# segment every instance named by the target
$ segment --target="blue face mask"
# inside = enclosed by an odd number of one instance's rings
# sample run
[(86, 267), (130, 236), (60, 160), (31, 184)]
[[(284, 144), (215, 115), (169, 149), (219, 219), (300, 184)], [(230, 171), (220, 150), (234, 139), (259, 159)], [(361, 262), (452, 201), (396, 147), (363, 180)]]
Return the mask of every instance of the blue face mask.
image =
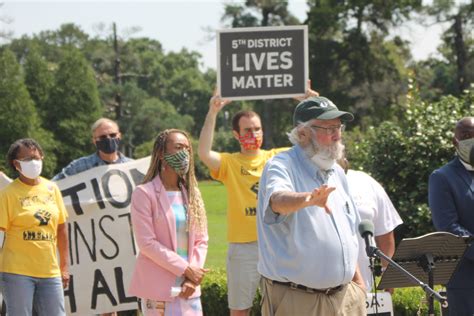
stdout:
[(96, 149), (100, 151), (107, 154), (110, 154), (118, 151), (120, 143), (120, 139), (118, 138), (104, 138), (106, 139), (101, 139), (96, 141)]

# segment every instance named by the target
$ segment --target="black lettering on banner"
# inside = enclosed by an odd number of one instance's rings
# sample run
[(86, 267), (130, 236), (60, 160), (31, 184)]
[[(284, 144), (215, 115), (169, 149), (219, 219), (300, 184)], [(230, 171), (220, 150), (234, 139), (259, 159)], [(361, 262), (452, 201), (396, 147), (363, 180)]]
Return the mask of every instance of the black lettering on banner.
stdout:
[(69, 304), (71, 312), (71, 313), (75, 313), (77, 310), (75, 295), (74, 288), (74, 275), (70, 275), (69, 282), (67, 289), (64, 290), (64, 295), (65, 299), (68, 298), (69, 298)]
[(92, 261), (96, 262), (97, 261), (96, 250), (96, 237), (95, 230), (94, 219), (91, 219), (92, 242), (92, 249), (91, 247), (87, 241), (85, 236), (78, 224), (77, 222), (73, 222), (74, 235), (76, 251), (76, 263), (78, 264), (80, 263), (79, 252), (78, 240), (78, 236), (79, 234), (82, 238), (90, 256), (92, 260)]
[(118, 297), (119, 301), (121, 304), (126, 303), (130, 303), (135, 302), (137, 301), (136, 297), (132, 296), (127, 297), (125, 292), (123, 278), (123, 272), (121, 267), (115, 267), (114, 270), (115, 279), (117, 287)]
[(94, 273), (94, 277), (91, 301), (91, 309), (96, 309), (97, 305), (97, 301), (98, 295), (106, 295), (113, 306), (117, 306), (117, 302), (116, 300), (111, 292), (110, 288), (107, 283), (100, 269), (96, 269)]
[(86, 187), (85, 183), (80, 183), (74, 186), (73, 186), (61, 191), (61, 193), (63, 197), (70, 196), (71, 198), (72, 205), (74, 212), (75, 210), (76, 215), (80, 215), (84, 214), (84, 213), (79, 202), (79, 197), (77, 193), (80, 191), (84, 190)]
[(137, 186), (137, 185), (141, 184), (144, 178), (145, 174), (141, 173), (138, 169), (134, 168), (129, 170), (135, 185)]
[(130, 229), (130, 235), (133, 248), (133, 252), (135, 256), (137, 253), (134, 238), (133, 230), (131, 220), (131, 213), (125, 213), (118, 216), (119, 218), (124, 217), (126, 217), (128, 221)]
[(256, 208), (254, 207), (248, 207), (246, 208), (245, 209), (245, 215), (248, 216), (256, 216)]
[(115, 258), (119, 255), (119, 249), (118, 245), (114, 239), (107, 233), (102, 224), (104, 219), (106, 218), (111, 220), (112, 222), (114, 221), (113, 217), (109, 215), (104, 215), (99, 221), (99, 227), (100, 229), (103, 233), (106, 238), (112, 242), (116, 249), (115, 254), (114, 254), (110, 256), (108, 255), (101, 249), (100, 252), (105, 259), (111, 260)]
[[(114, 169), (116, 170), (110, 170), (104, 174), (101, 180), (103, 190), (107, 199), (111, 205), (117, 208), (124, 208), (129, 205), (131, 201), (132, 185), (127, 175), (123, 171)], [(122, 202), (115, 200), (111, 194), (109, 186), (111, 176), (117, 175), (125, 182), (127, 189), (127, 195), (126, 193), (127, 199)]]
[(100, 209), (104, 209), (106, 207), (101, 194), (98, 183), (97, 179), (93, 178), (92, 180), (91, 178), (91, 182), (96, 200), (97, 203)]

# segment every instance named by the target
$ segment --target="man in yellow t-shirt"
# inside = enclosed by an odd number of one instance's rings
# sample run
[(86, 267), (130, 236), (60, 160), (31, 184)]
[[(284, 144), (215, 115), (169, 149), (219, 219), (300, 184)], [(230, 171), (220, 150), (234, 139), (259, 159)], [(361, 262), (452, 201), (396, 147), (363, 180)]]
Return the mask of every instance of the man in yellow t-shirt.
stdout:
[(259, 115), (252, 111), (239, 111), (232, 119), (233, 136), (240, 142), (241, 151), (236, 153), (219, 153), (212, 150), (212, 145), (217, 113), (231, 101), (222, 99), (215, 94), (210, 100), (209, 109), (199, 140), (199, 158), (211, 169), (211, 176), (225, 185), (228, 194), (228, 240), (229, 244), (227, 262), (228, 303), (232, 315), (248, 315), (260, 280), (260, 276), (257, 270), (258, 252), (256, 222), (256, 209), (259, 180), (264, 166), (268, 159), (287, 148), (268, 150), (261, 150), (263, 135), (261, 121)]

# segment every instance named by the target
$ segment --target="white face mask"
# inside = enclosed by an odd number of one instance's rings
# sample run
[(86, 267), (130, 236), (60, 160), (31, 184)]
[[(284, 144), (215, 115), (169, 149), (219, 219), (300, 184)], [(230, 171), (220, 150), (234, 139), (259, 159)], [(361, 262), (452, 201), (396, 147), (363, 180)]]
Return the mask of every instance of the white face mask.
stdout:
[(474, 138), (469, 138), (471, 139), (459, 140), (458, 141), (457, 152), (461, 159), (472, 166), (474, 166)]
[(37, 159), (34, 159), (30, 161), (25, 161), (17, 160), (20, 164), (21, 170), (18, 170), (21, 174), (27, 178), (32, 180), (37, 179), (40, 175), (42, 171), (42, 165), (43, 161), (41, 159), (35, 160)]

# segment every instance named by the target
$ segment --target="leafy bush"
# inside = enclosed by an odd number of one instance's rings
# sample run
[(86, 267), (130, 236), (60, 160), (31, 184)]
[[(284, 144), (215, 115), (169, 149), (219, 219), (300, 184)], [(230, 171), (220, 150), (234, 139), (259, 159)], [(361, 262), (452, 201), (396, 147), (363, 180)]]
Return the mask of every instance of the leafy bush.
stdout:
[(432, 231), (431, 217), (427, 203), (428, 179), (430, 174), (453, 158), (455, 152), (452, 143), (453, 129), (457, 121), (462, 117), (471, 115), (474, 111), (474, 93), (467, 93), (461, 98), (456, 98), (451, 96), (443, 97), (439, 102), (428, 104), (420, 100), (413, 91), (412, 96), (405, 107), (400, 111), (399, 122), (388, 121), (384, 122), (377, 127), (373, 127), (364, 134), (357, 130), (351, 134), (347, 147), (349, 151), (349, 160), (354, 161), (357, 169), (363, 169), (369, 173), (382, 184), (404, 221), (406, 230), (401, 232), (401, 236), (410, 237), (422, 235)]
[(229, 313), (227, 301), (227, 292), (226, 275), (225, 270), (214, 270), (207, 274), (202, 283), (201, 288), (202, 292), (201, 299), (203, 307), (204, 314), (208, 316), (219, 315), (228, 315)]
[[(394, 309), (394, 315), (401, 316), (424, 315), (428, 314), (428, 305), (424, 291), (420, 288), (416, 287), (409, 287), (411, 288), (396, 289), (392, 297), (392, 301)], [(434, 307), (435, 309), (435, 315), (440, 315), (440, 304), (435, 301)], [(436, 287), (435, 290), (439, 291), (440, 288)]]
[[(209, 316), (214, 316), (229, 315), (227, 296), (226, 272), (222, 269), (218, 269), (212, 271), (206, 275), (202, 284), (201, 287), (202, 292), (201, 299), (203, 307), (204, 315)], [(260, 316), (261, 314), (260, 309), (261, 293), (258, 291), (252, 306), (250, 316)]]

